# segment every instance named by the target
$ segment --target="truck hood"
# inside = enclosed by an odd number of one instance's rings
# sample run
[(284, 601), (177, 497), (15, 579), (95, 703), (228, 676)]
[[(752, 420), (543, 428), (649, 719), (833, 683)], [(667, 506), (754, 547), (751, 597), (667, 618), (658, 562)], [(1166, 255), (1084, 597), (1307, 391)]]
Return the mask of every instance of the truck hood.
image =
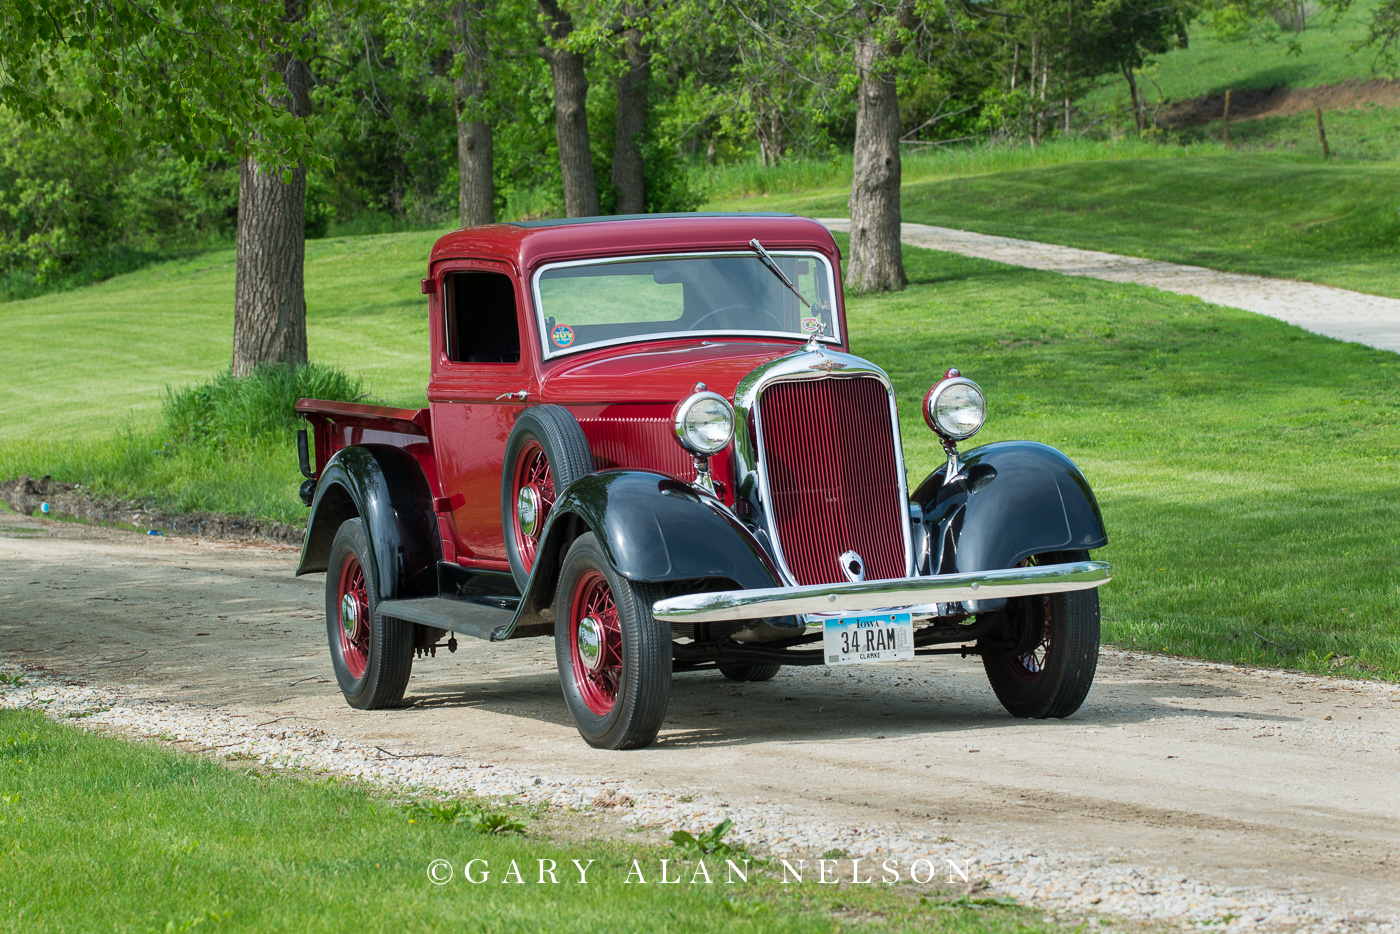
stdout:
[(737, 383), (756, 367), (778, 358), (802, 350), (802, 344), (796, 342), (707, 340), (702, 342), (647, 344), (625, 353), (611, 348), (556, 361), (543, 379), (543, 401), (562, 404), (662, 402), (672, 404), (689, 394), (697, 381), (705, 383), (707, 388), (732, 400)]

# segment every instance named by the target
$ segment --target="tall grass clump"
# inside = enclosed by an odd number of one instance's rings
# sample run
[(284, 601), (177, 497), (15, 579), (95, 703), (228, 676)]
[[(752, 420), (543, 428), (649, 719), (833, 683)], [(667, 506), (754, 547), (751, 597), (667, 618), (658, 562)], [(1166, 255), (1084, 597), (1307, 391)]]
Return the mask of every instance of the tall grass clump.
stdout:
[(300, 366), (266, 365), (239, 379), (224, 371), (206, 383), (175, 389), (167, 387), (162, 409), (163, 424), (172, 444), (220, 448), (247, 447), (290, 439), (301, 421), (293, 406), (302, 397), (356, 402), (365, 398), (362, 380), (339, 369), (311, 362)]

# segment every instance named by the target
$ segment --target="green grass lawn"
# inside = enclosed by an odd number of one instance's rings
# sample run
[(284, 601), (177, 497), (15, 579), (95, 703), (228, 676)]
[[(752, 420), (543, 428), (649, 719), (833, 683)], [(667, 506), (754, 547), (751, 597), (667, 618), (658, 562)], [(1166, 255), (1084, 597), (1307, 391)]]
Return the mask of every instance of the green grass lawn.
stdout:
[[(991, 934), (1035, 934), (1061, 929), (1041, 921), (1039, 912), (928, 890), (925, 898), (911, 887), (783, 885), (757, 868), (747, 882), (725, 882), (723, 857), (705, 860), (715, 885), (662, 885), (654, 881), (659, 858), (694, 872), (694, 859), (672, 848), (557, 840), (528, 825), (524, 835), (487, 833), (413, 814), (381, 793), (333, 780), (234, 771), (205, 758), (83, 732), (26, 711), (0, 709), (0, 930), (13, 932), (350, 931), (615, 932), (653, 930), (675, 931), (840, 932), (880, 924), (880, 930)], [(488, 861), (492, 880), (476, 886), (462, 881), (461, 868), (474, 857)], [(434, 886), (426, 871), (434, 859), (447, 859), (456, 867), (452, 882)], [(538, 884), (539, 858), (556, 860), (560, 884)], [(624, 883), (634, 858), (653, 884)], [(587, 867), (587, 884), (567, 883), (574, 858)], [(524, 883), (502, 884), (514, 859)]]
[[(1147, 99), (1181, 100), (1226, 90), (1265, 89), (1281, 85), (1300, 89), (1372, 77), (1373, 53), (1363, 50), (1352, 52), (1353, 46), (1366, 35), (1365, 24), (1376, 4), (1373, 0), (1360, 0), (1338, 19), (1329, 14), (1314, 15), (1300, 36), (1269, 27), (1254, 41), (1223, 41), (1201, 21), (1191, 26), (1189, 47), (1154, 56), (1139, 80)], [(1126, 84), (1120, 76), (1102, 78), (1100, 87), (1086, 98), (1089, 105), (1119, 103), (1126, 107)], [(1287, 43), (1295, 38), (1302, 52), (1295, 54)]]
[[(899, 388), (908, 458), (915, 481), (940, 462), (939, 449), (917, 413), (933, 375), (954, 364), (984, 385), (991, 403), (989, 424), (977, 441), (1028, 437), (1057, 445), (1080, 463), (1100, 496), (1112, 542), (1105, 555), (1119, 571), (1103, 595), (1107, 639), (1118, 644), (1193, 656), (1400, 678), (1400, 440), (1400, 356), (1322, 338), (1274, 320), (1148, 289), (1049, 274), (908, 247), (909, 290), (849, 301), (854, 349), (889, 369)], [(198, 378), (225, 364), (232, 274), (209, 263), (157, 268), (75, 292), (0, 306), (0, 347), (22, 348), (25, 334), (51, 334), (43, 354), (8, 353), (13, 378), (0, 385), (0, 477), (49, 473), (119, 495), (148, 495), (170, 506), (244, 512), (300, 523), (305, 519), (291, 444), (222, 457), (199, 451), (162, 452), (152, 434), (163, 385)], [(308, 269), (312, 354), (365, 377), (370, 393), (391, 403), (414, 404), (422, 398), (426, 367), (423, 300), (416, 289), (431, 235), (401, 234), (315, 245)], [(99, 365), (71, 366), (97, 320), (106, 320)], [(181, 309), (199, 309), (195, 326), (181, 327)], [(163, 321), (164, 341), (146, 330), (151, 320)], [(127, 439), (110, 432), (123, 422), (131, 427)]]
[[(1222, 152), (1182, 157), (1063, 163), (987, 174), (905, 183), (902, 198), (903, 220), (1222, 269), (1312, 281), (1400, 298), (1400, 163), (1323, 162), (1321, 156)], [(740, 203), (819, 216), (847, 216), (848, 191), (820, 190), (807, 194), (756, 198)]]

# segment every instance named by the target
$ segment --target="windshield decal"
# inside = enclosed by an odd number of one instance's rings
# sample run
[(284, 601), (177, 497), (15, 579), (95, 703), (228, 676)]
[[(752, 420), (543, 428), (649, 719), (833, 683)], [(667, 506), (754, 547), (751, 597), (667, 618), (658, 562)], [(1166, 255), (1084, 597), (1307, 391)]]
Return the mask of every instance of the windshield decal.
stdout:
[(551, 339), (558, 347), (568, 347), (574, 342), (575, 336), (573, 328), (564, 324), (558, 324), (551, 330)]

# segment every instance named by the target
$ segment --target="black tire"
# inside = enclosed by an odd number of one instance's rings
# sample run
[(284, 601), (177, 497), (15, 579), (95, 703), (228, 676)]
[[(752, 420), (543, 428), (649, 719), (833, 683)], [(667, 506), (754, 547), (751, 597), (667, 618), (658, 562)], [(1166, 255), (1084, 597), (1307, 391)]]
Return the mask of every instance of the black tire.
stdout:
[[(1080, 708), (1091, 688), (1095, 673), (1100, 643), (1100, 617), (1098, 592), (1091, 590), (1016, 599), (1008, 602), (1007, 613), (1041, 625), (1042, 639), (1037, 643), (1033, 634), (1013, 650), (983, 647), (982, 658), (989, 681), (1002, 706), (1014, 716), (1039, 719), (1068, 717)], [(1044, 565), (1087, 560), (1085, 551), (1038, 555), (1035, 564)]]
[(722, 675), (728, 680), (738, 682), (758, 682), (771, 680), (777, 675), (782, 666), (778, 664), (754, 665), (726, 665), (720, 664), (719, 669)]
[[(501, 503), (503, 532), (509, 563), (518, 588), (524, 591), (535, 557), (532, 549), (538, 545), (539, 535), (554, 499), (571, 483), (594, 472), (595, 466), (589, 445), (578, 422), (566, 408), (554, 405), (538, 405), (526, 409), (518, 418), (508, 438), (503, 463)], [(534, 461), (537, 452), (542, 453), (550, 479), (547, 492), (537, 485), (533, 485), (543, 508), (538, 509), (533, 536), (524, 532), (519, 523), (518, 499), (523, 485), (521, 473), (530, 467), (523, 460)]]
[[(561, 568), (555, 611), (556, 658), (563, 697), (582, 737), (593, 747), (608, 749), (641, 748), (654, 741), (666, 713), (672, 674), (670, 626), (653, 618), (651, 608), (661, 593), (655, 586), (631, 581), (616, 573), (594, 535), (588, 532), (572, 543)], [(582, 658), (575, 658), (580, 619), (589, 600), (605, 591), (611, 597), (614, 628), (600, 643), (599, 668), (591, 673)]]
[[(414, 625), (402, 621), (381, 617), (375, 612), (380, 600), (374, 575), (370, 571), (368, 539), (359, 518), (346, 520), (339, 528), (331, 545), (326, 582), (327, 630), (333, 667), (341, 690), (350, 706), (361, 709), (377, 709), (400, 706), (411, 672), (414, 650)], [(357, 604), (351, 618), (353, 633), (347, 630), (343, 602), (347, 595)], [(362, 574), (363, 594), (347, 585), (357, 567)]]

